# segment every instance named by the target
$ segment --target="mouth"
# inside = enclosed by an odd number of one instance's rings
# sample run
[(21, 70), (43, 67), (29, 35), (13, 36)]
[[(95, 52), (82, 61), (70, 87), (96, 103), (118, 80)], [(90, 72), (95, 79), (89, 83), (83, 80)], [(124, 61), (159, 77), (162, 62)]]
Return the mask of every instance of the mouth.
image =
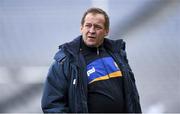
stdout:
[(88, 36), (88, 38), (93, 39), (97, 38), (94, 36)]

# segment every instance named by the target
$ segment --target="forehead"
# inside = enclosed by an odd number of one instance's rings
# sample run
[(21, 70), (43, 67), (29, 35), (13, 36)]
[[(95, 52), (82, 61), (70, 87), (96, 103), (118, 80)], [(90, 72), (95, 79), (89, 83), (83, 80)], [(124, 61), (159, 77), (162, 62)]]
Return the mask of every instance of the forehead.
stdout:
[(92, 13), (88, 13), (85, 17), (84, 22), (87, 23), (98, 23), (96, 24), (100, 23), (98, 24), (104, 24), (105, 22), (105, 18), (103, 14), (99, 14), (95, 13), (97, 14)]

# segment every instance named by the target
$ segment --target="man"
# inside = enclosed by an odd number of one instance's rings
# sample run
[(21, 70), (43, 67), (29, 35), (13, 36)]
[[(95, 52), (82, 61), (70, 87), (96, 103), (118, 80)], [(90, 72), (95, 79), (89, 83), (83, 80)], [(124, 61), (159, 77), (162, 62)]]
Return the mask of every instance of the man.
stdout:
[(126, 57), (125, 48), (125, 43), (121, 40), (114, 41), (109, 39), (105, 38), (109, 32), (109, 18), (107, 14), (101, 9), (97, 8), (89, 8), (85, 13), (83, 17), (82, 17), (80, 30), (82, 35), (78, 37), (72, 41), (64, 44), (59, 47), (59, 50), (54, 57), (55, 61), (52, 65), (49, 71), (45, 85), (42, 101), (42, 108), (43, 112), (51, 113), (54, 112), (105, 112), (141, 112), (138, 92), (136, 88), (134, 76), (129, 65)]

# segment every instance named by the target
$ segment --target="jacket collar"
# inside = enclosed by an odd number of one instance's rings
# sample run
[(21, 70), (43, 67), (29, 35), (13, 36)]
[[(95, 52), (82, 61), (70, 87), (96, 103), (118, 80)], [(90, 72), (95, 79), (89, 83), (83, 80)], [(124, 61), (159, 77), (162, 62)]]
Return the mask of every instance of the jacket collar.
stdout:
[[(59, 45), (59, 49), (61, 49), (66, 53), (64, 54), (69, 54), (73, 56), (75, 56), (79, 54), (81, 50), (81, 46), (82, 36), (81, 34), (80, 36), (76, 37), (73, 41), (66, 43), (60, 46)], [(105, 38), (104, 41), (103, 45), (105, 49), (106, 49), (114, 53), (116, 53), (120, 51), (121, 49), (124, 50), (125, 50), (125, 42), (121, 39), (116, 40), (112, 40)]]
[[(73, 41), (66, 43), (63, 45), (62, 44), (62, 49), (64, 50), (65, 54), (66, 52), (72, 55), (76, 55), (80, 52), (80, 48), (82, 37), (83, 36), (80, 36), (76, 37)], [(61, 47), (61, 46), (60, 45), (60, 47)]]

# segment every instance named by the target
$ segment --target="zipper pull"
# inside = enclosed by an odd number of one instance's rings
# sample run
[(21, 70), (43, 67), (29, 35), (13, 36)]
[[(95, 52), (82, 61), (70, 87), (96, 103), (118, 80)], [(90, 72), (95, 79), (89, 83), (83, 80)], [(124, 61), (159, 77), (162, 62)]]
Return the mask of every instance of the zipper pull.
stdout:
[(99, 48), (97, 46), (97, 55), (99, 55)]

